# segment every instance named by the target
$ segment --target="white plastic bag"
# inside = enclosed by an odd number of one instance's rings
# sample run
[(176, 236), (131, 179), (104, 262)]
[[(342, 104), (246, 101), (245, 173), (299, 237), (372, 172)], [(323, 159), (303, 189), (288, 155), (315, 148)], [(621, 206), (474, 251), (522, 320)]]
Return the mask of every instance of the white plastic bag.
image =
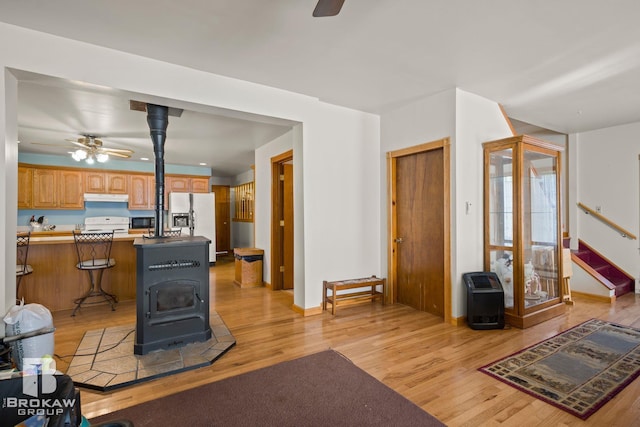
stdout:
[[(49, 310), (45, 307), (39, 304), (25, 304), (22, 302), (18, 305), (14, 305), (4, 317), (6, 337), (14, 336), (37, 330), (43, 328), (53, 328), (52, 316)], [(11, 343), (13, 358), (19, 370), (23, 369), (23, 360), (26, 358), (41, 358), (47, 355), (50, 356), (54, 353), (54, 333), (48, 333), (38, 336), (17, 340)]]

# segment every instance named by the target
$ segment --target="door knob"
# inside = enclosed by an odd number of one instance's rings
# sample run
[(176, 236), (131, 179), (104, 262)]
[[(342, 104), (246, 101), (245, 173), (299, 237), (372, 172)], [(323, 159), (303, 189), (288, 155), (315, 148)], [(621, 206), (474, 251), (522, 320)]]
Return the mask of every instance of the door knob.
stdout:
[(399, 237), (400, 238), (396, 238), (395, 237), (394, 242), (398, 243), (402, 243), (404, 241), (403, 238)]

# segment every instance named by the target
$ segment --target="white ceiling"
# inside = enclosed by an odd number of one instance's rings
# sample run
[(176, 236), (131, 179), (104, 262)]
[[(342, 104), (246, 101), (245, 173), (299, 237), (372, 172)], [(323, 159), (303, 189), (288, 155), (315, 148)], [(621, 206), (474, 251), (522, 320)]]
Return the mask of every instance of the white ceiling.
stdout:
[(165, 146), (165, 162), (176, 165), (212, 167), (214, 177), (234, 176), (247, 171), (254, 162), (254, 149), (289, 131), (294, 123), (283, 120), (160, 98), (24, 72), (14, 71), (18, 78), (18, 132), (20, 152), (61, 155), (67, 155), (79, 148), (66, 140), (76, 140), (83, 135), (99, 136), (106, 148), (134, 150), (130, 160), (140, 161), (143, 157), (153, 164), (155, 159), (146, 112), (130, 110), (130, 100), (149, 102), (170, 107), (184, 110), (179, 117), (170, 115)]
[[(34, 0), (0, 0), (0, 21), (195, 68), (313, 96), (328, 102), (378, 114), (395, 106), (455, 87), (501, 103), (509, 116), (520, 121), (562, 133), (573, 133), (640, 121), (640, 1), (564, 0), (560, 1), (504, 0), (347, 0), (337, 17), (313, 18), (311, 14), (317, 0), (185, 0), (174, 2), (114, 0), (108, 1), (60, 0), (45, 2)], [(113, 110), (95, 114), (111, 125), (102, 128), (88, 117), (77, 116), (88, 107), (74, 104), (86, 97), (61, 95), (64, 103), (57, 103), (53, 113), (20, 97), (20, 135), (30, 126), (34, 140), (45, 140), (46, 127), (57, 127), (58, 140), (94, 130), (114, 145), (129, 143), (124, 138), (143, 130), (115, 113), (119, 95), (106, 91), (100, 95), (113, 97)], [(238, 133), (245, 124), (254, 140), (242, 149), (261, 143), (261, 138), (284, 131), (277, 122), (275, 127), (211, 118), (219, 112), (207, 112), (198, 136), (218, 145), (218, 136)], [(237, 146), (246, 135), (227, 145)]]

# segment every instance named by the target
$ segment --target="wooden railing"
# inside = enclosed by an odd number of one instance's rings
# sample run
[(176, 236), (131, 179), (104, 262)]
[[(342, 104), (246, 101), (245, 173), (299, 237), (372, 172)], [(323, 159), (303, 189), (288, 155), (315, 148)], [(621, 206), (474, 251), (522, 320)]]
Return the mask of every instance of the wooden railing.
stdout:
[(627, 230), (611, 221), (596, 211), (590, 208), (579, 202), (577, 204), (579, 208), (583, 210), (586, 214), (590, 215), (604, 223), (618, 232), (625, 238), (628, 238), (632, 240), (636, 240), (637, 238), (635, 235)]
[(233, 187), (234, 197), (234, 208), (235, 206), (233, 221), (244, 222), (253, 222), (254, 204), (254, 182), (250, 182)]

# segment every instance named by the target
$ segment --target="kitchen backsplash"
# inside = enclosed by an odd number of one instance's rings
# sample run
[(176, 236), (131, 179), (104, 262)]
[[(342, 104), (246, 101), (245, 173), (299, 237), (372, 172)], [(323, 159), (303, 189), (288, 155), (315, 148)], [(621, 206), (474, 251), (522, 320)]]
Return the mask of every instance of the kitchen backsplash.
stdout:
[(122, 216), (126, 217), (137, 216), (153, 216), (155, 211), (149, 210), (127, 210), (124, 203), (96, 202), (85, 202), (85, 210), (38, 210), (34, 209), (26, 210), (18, 210), (17, 227), (28, 227), (32, 215), (37, 219), (41, 216), (46, 216), (50, 225), (56, 225), (56, 231), (62, 226), (69, 226), (72, 230), (75, 224), (83, 223), (85, 217), (102, 216)]

